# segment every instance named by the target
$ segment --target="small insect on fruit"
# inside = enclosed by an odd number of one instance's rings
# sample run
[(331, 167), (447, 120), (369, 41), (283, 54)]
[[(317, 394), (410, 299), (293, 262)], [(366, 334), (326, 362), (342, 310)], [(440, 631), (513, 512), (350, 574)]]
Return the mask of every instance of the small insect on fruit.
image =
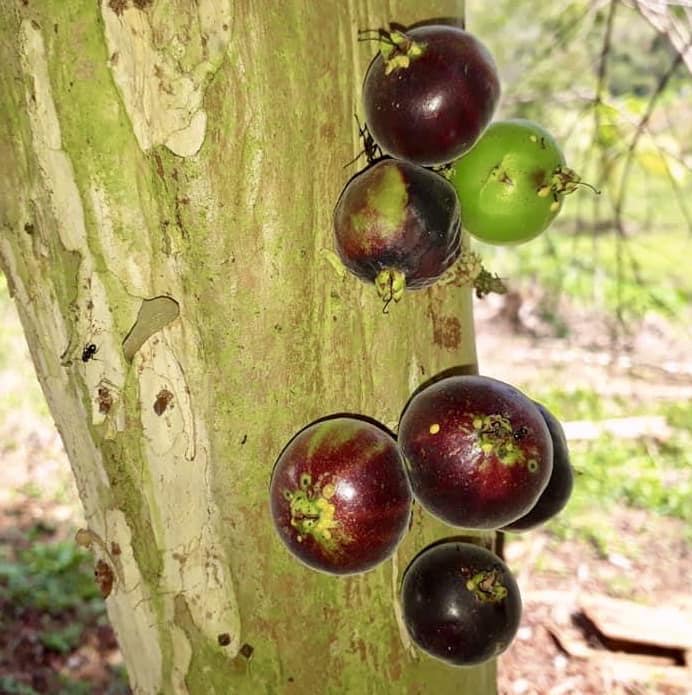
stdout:
[(484, 376), (467, 375), (444, 378), (418, 392), (405, 408), (399, 423), (398, 441), (405, 460), (414, 495), (425, 509), (448, 524), (469, 529), (497, 529), (518, 519), (532, 508), (547, 485), (552, 470), (553, 450), (549, 430), (535, 403), (517, 389), (503, 382)]
[(93, 343), (88, 343), (83, 348), (81, 356), (81, 360), (86, 363), (95, 358), (95, 356), (98, 351), (98, 347)]
[(284, 449), (275, 465), (270, 485), (270, 509), (275, 528), (282, 542), (293, 555), (310, 567), (331, 574), (352, 574), (366, 571), (389, 558), (407, 530), (411, 514), (412, 496), (399, 450), (392, 435), (372, 422), (354, 417), (341, 416), (318, 421), (299, 432)]
[(548, 227), (560, 211), (565, 195), (572, 192), (580, 185), (586, 186), (575, 172), (566, 166), (562, 150), (549, 132), (536, 123), (521, 119), (492, 122), (471, 150), (453, 164), (449, 178), (458, 194), (461, 205), (463, 227), (473, 236), (483, 242), (499, 245), (523, 243), (536, 237)]
[(469, 666), (479, 664), (497, 656), (506, 650), (516, 633), (520, 622), (522, 607), (518, 586), (507, 566), (491, 552), (473, 544), (449, 541), (430, 546), (416, 556), (405, 571), (401, 591), (401, 609), (404, 623), (414, 643), (425, 652), (454, 666)]
[(366, 281), (374, 282), (378, 293), (385, 304), (401, 299), (405, 289), (416, 289), (431, 285), (454, 263), (460, 252), (461, 232), (459, 222), (460, 212), (457, 196), (449, 182), (434, 172), (406, 162), (386, 159), (369, 167), (351, 179), (343, 190), (335, 208), (334, 225), (336, 251), (344, 264), (353, 274)]
[(363, 84), (363, 99), (366, 122), (374, 139), (386, 154), (424, 166), (434, 166), (451, 162), (471, 148), (492, 118), (500, 95), (500, 84), (493, 57), (481, 42), (463, 29), (449, 25), (427, 25), (405, 31), (379, 32), (380, 51), (370, 64)]

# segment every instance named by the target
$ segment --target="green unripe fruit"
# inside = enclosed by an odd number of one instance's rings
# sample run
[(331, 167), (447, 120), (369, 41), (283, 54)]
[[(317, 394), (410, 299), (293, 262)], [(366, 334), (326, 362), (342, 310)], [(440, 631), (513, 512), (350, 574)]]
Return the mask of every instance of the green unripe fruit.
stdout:
[(453, 164), (449, 177), (460, 199), (462, 225), (471, 235), (484, 242), (500, 245), (522, 243), (534, 238), (547, 228), (560, 211), (565, 193), (573, 192), (580, 182), (579, 176), (565, 165), (563, 153), (554, 138), (541, 126), (528, 120), (515, 119), (495, 122), (490, 125), (472, 149)]

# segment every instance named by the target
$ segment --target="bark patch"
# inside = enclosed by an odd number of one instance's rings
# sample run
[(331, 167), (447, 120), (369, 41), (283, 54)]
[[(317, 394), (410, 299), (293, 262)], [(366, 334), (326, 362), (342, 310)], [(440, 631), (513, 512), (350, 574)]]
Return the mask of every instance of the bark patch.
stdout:
[(116, 15), (120, 16), (127, 7), (128, 5), (128, 0), (110, 0), (108, 6)]
[(458, 348), (462, 339), (460, 322), (456, 317), (450, 316), (437, 316), (433, 313), (433, 343), (449, 350), (454, 350)]
[(152, 0), (111, 0), (102, 11), (108, 55), (118, 54), (118, 60), (109, 66), (141, 150), (147, 151), (158, 145), (164, 145), (179, 157), (194, 156), (202, 146), (206, 134), (207, 118), (203, 102), (208, 80), (222, 65), (231, 34), (222, 28), (231, 24), (232, 16), (231, 3), (214, 0), (197, 0), (187, 3), (159, 3), (160, 12), (152, 11)]
[(104, 599), (110, 595), (114, 584), (114, 573), (110, 566), (103, 560), (98, 560), (94, 572), (95, 579), (99, 587), (101, 594)]
[(164, 388), (158, 393), (155, 401), (153, 407), (154, 411), (157, 416), (161, 416), (165, 411), (174, 398), (173, 394), (168, 390)]
[(97, 400), (100, 413), (104, 414), (108, 414), (112, 408), (113, 402), (113, 397), (110, 391), (107, 387), (103, 386), (99, 386), (97, 394)]
[(123, 342), (123, 350), (127, 360), (131, 361), (138, 350), (153, 334), (159, 331), (178, 317), (180, 311), (178, 302), (167, 296), (161, 296), (150, 299), (143, 300), (136, 320)]

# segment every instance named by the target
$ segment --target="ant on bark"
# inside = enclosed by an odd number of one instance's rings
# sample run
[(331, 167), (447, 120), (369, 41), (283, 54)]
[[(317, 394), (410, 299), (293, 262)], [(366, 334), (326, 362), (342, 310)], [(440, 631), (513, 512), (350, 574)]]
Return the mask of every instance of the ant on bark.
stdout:
[(87, 343), (82, 350), (81, 359), (84, 363), (88, 363), (91, 359), (95, 359), (95, 355), (98, 351), (98, 347), (93, 343)]
[(372, 164), (383, 157), (383, 153), (380, 147), (375, 141), (370, 132), (366, 123), (361, 124), (356, 113), (354, 115), (358, 128), (358, 132), (363, 144), (363, 149), (350, 161), (343, 167), (345, 168), (356, 162), (364, 154), (368, 164)]

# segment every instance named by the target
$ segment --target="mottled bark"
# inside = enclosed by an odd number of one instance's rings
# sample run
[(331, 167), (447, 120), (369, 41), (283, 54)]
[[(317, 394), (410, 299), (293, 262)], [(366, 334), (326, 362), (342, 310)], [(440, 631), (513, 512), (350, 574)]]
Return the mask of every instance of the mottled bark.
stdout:
[[(482, 695), (494, 692), (494, 665), (457, 671), (415, 652), (397, 618), (397, 587), (401, 572), (417, 549), (451, 531), (417, 511), (411, 532), (394, 559), (369, 574), (343, 579), (312, 572), (288, 557), (270, 525), (266, 495), (272, 463), (294, 432), (317, 417), (343, 411), (364, 413), (393, 427), (411, 391), (439, 371), (459, 365), (476, 368), (469, 291), (444, 287), (410, 293), (385, 316), (374, 290), (343, 271), (331, 258), (331, 213), (341, 188), (355, 169), (343, 167), (360, 148), (354, 122), (361, 79), (374, 46), (356, 42), (358, 29), (460, 14), (461, 3), (450, 1), (331, 2), (222, 0), (0, 0), (0, 154), (0, 262), (17, 303), (39, 377), (71, 461), (89, 526), (80, 537), (116, 577), (107, 604), (136, 693), (446, 693)], [(88, 343), (98, 346), (93, 359), (81, 359)]]

